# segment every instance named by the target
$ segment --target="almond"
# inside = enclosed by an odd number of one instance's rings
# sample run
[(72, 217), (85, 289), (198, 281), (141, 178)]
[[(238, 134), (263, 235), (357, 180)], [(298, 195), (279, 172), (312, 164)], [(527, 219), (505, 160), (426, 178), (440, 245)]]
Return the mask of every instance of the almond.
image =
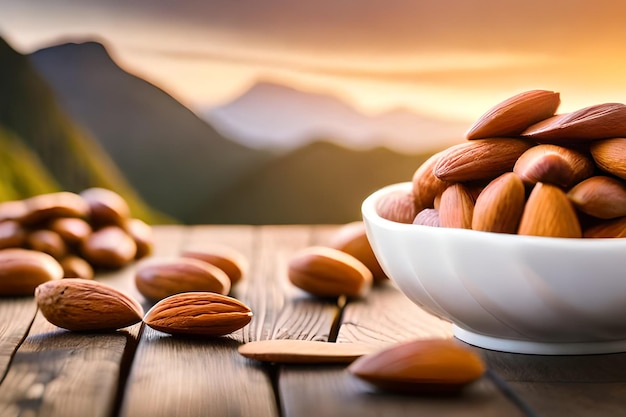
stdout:
[(510, 172), (501, 175), (492, 181), (485, 187), (476, 200), (472, 222), (472, 230), (502, 233), (508, 233), (512, 234), (516, 233), (524, 207), (526, 197), (524, 184), (517, 174)]
[(599, 222), (585, 229), (583, 235), (586, 238), (622, 238), (626, 237), (626, 217), (622, 217), (618, 218)]
[(124, 226), (125, 221), (130, 217), (130, 209), (125, 199), (115, 192), (108, 189), (97, 187), (92, 187), (81, 192), (80, 195), (86, 202), (89, 208), (89, 218), (92, 225), (102, 226), (111, 225)]
[(611, 177), (603, 176), (594, 176), (579, 183), (570, 190), (567, 195), (577, 209), (594, 217), (605, 219), (610, 219), (618, 217), (626, 216), (626, 184), (622, 181)]
[(243, 254), (231, 247), (224, 245), (218, 245), (214, 244), (205, 247), (201, 250), (185, 250), (181, 252), (181, 257), (201, 260), (217, 267), (224, 272), (225, 272), (232, 286), (238, 283), (246, 274), (248, 267), (248, 263), (246, 258)]
[(474, 207), (474, 200), (469, 190), (463, 184), (457, 183), (451, 185), (442, 193), (439, 208), (439, 222), (442, 227), (471, 229)]
[(54, 219), (48, 224), (48, 229), (49, 229), (59, 234), (64, 241), (69, 245), (74, 246), (78, 244), (88, 237), (92, 232), (92, 227), (88, 222), (81, 218), (62, 217)]
[(512, 170), (518, 158), (534, 144), (521, 139), (501, 138), (490, 138), (470, 141), (449, 147), (438, 160), (433, 169), (434, 175), (443, 181), (460, 182), (495, 178), (505, 172)]
[(158, 302), (147, 312), (144, 318), (145, 324), (156, 330), (170, 334), (216, 337), (231, 333), (246, 326), (251, 320), (253, 315), (251, 309), (239, 300), (227, 296), (211, 292), (191, 292), (173, 295)]
[(368, 354), (359, 358), (348, 367), (349, 372), (361, 379), (381, 389), (406, 393), (447, 393), (456, 392), (472, 382), (482, 377), (486, 370), (486, 366), (479, 356), (450, 339), (430, 339), (402, 342), (374, 353)]
[(71, 278), (94, 279), (94, 271), (91, 265), (84, 259), (78, 256), (74, 255), (67, 255), (59, 261), (63, 269), (64, 275), (63, 273), (64, 278)]
[(413, 222), (417, 212), (412, 192), (396, 191), (385, 195), (377, 202), (376, 209), (379, 216), (383, 218), (391, 221), (409, 224)]
[(94, 232), (83, 241), (81, 247), (81, 252), (84, 258), (93, 265), (97, 267), (116, 269), (125, 266), (135, 258), (137, 247), (135, 241), (124, 230), (117, 226), (107, 226)]
[(449, 184), (435, 176), (433, 170), (439, 159), (444, 153), (443, 151), (430, 156), (427, 160), (421, 164), (412, 176), (412, 191), (415, 204), (415, 210), (418, 212), (425, 208), (433, 208), (435, 199), (442, 193)]
[(87, 216), (90, 208), (80, 195), (70, 192), (60, 192), (37, 195), (23, 200), (25, 207), (25, 212), (17, 220), (26, 225), (32, 225), (43, 222), (56, 217), (79, 217), (83, 218)]
[(560, 95), (556, 92), (541, 90), (531, 90), (513, 96), (493, 107), (477, 120), (469, 130), (466, 135), (467, 139), (473, 140), (493, 137), (512, 136), (517, 136), (524, 130), (530, 126), (540, 121), (548, 118), (554, 115), (560, 103)]
[(598, 167), (603, 170), (626, 180), (626, 138), (613, 138), (611, 139), (599, 140), (591, 143), (590, 150), (593, 158)]
[(338, 229), (330, 239), (328, 246), (332, 248), (340, 250), (353, 256), (364, 264), (372, 273), (374, 279), (383, 280), (388, 278), (384, 272), (375, 255), (366, 233), (365, 225), (363, 221), (356, 221), (344, 225)]
[(581, 153), (575, 150), (560, 146), (551, 144), (542, 144), (529, 149), (520, 156), (513, 169), (525, 183), (533, 184), (538, 182), (549, 183), (563, 188), (567, 188), (591, 176), (594, 170), (594, 165), (592, 159)]
[(369, 290), (372, 284), (373, 278), (371, 271), (360, 261), (353, 256), (336, 249), (320, 246), (312, 246), (296, 252), (289, 262), (288, 267), (288, 278), (297, 287), (319, 297), (335, 297), (343, 295), (351, 297), (359, 297), (365, 295)]
[(0, 249), (0, 295), (33, 295), (35, 288), (42, 283), (53, 280), (60, 280), (63, 276), (63, 270), (58, 261), (51, 256), (42, 252), (32, 250), (17, 248)]
[(23, 228), (21, 224), (16, 221), (12, 220), (5, 220), (0, 222), (0, 249), (9, 248), (22, 247), (25, 243), (27, 234), (25, 229)]
[(28, 209), (25, 200), (13, 200), (11, 201), (7, 201), (0, 203), (0, 221), (11, 220), (17, 220), (23, 218), (28, 213)]
[(154, 240), (152, 227), (142, 220), (137, 218), (131, 218), (126, 221), (124, 228), (135, 242), (137, 248), (135, 258), (140, 259), (148, 256), (152, 254), (154, 247)]
[(440, 227), (439, 213), (438, 209), (434, 209), (426, 208), (419, 212), (414, 219), (413, 224), (417, 225), (421, 225), (433, 227)]
[(521, 135), (535, 140), (539, 142), (552, 143), (587, 142), (598, 139), (626, 137), (626, 105), (619, 103), (606, 103), (587, 107), (571, 113), (557, 115), (537, 123), (524, 130)]
[(189, 258), (151, 258), (140, 262), (136, 267), (135, 278), (136, 287), (143, 296), (152, 301), (157, 301), (177, 293), (196, 291), (203, 292), (213, 292), (227, 295), (231, 287), (230, 281), (226, 273), (217, 267), (201, 260)]
[(48, 321), (59, 327), (74, 331), (99, 331), (114, 330), (132, 325), (141, 321), (143, 314), (143, 309), (139, 303), (125, 294), (105, 284), (95, 281), (69, 278), (64, 280), (50, 281), (38, 286), (35, 291), (35, 298), (41, 312)]
[(573, 238), (578, 238), (582, 237), (581, 227), (577, 216), (573, 206), (565, 193), (559, 188), (550, 184), (546, 184), (539, 182), (534, 186), (530, 195), (525, 205), (517, 234), (525, 235)]
[(30, 232), (27, 236), (26, 241), (26, 245), (28, 248), (46, 253), (52, 256), (56, 259), (62, 259), (68, 252), (68, 248), (65, 242), (58, 233), (51, 230), (41, 229)]

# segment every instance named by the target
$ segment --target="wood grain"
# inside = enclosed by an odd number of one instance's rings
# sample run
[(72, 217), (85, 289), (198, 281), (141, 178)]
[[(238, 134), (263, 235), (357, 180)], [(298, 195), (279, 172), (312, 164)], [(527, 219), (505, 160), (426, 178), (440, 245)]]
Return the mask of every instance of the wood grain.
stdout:
[(37, 307), (33, 297), (21, 297), (17, 298), (0, 298), (0, 317), (3, 317), (0, 321), (0, 384), (7, 372), (12, 359), (19, 346), (26, 337), (37, 312)]

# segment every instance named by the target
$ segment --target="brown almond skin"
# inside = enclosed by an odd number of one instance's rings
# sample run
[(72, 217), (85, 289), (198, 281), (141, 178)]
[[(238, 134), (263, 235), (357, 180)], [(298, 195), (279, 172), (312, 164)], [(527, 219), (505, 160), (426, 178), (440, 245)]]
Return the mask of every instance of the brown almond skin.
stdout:
[(567, 194), (568, 197), (577, 209), (596, 218), (605, 219), (609, 219), (626, 216), (626, 182), (607, 176), (594, 176), (575, 185)]
[(140, 304), (130, 297), (114, 288), (100, 282), (81, 279), (68, 278), (56, 281), (50, 281), (37, 287), (35, 291), (35, 296), (39, 309), (47, 320), (57, 326), (68, 330), (84, 332), (89, 331), (106, 331), (115, 330), (135, 324), (141, 321), (143, 314), (143, 310)]
[(355, 221), (344, 225), (338, 229), (328, 242), (329, 247), (345, 252), (353, 256), (364, 264), (372, 273), (375, 280), (384, 280), (388, 279), (374, 253), (366, 233), (365, 225), (363, 221)]
[(526, 198), (525, 189), (523, 182), (515, 172), (508, 172), (491, 181), (482, 191), (476, 200), (472, 221), (472, 230), (500, 233), (506, 233), (513, 234), (517, 232), (518, 227), (523, 210)]
[(57, 217), (76, 217), (85, 218), (89, 212), (89, 208), (87, 204), (79, 194), (64, 191), (62, 192), (50, 193), (37, 195), (23, 200), (27, 210), (16, 220), (25, 225), (36, 225)]
[(361, 379), (381, 389), (401, 393), (456, 393), (467, 385), (483, 376), (486, 370), (485, 364), (477, 354), (461, 346), (453, 340), (445, 339), (430, 339), (402, 342), (374, 353), (363, 356), (352, 363), (348, 368), (349, 372)]
[(435, 200), (450, 184), (442, 180), (435, 176), (433, 170), (439, 159), (446, 151), (441, 151), (429, 157), (426, 161), (422, 163), (414, 173), (412, 177), (412, 190), (415, 206), (415, 211), (418, 212), (426, 208), (433, 208), (435, 204)]
[(622, 238), (626, 237), (626, 216), (614, 219), (598, 222), (584, 229), (583, 234), (583, 238)]
[(245, 275), (248, 268), (248, 264), (247, 260), (243, 254), (233, 248), (223, 245), (212, 245), (200, 250), (185, 250), (181, 252), (181, 257), (195, 259), (203, 261), (217, 267), (221, 270), (226, 273), (231, 284), (231, 287), (241, 281)]
[(142, 220), (137, 218), (131, 218), (126, 221), (124, 228), (135, 242), (137, 249), (135, 257), (137, 259), (145, 258), (153, 253), (154, 249), (154, 238), (152, 228), (151, 226)]
[(92, 232), (92, 227), (88, 222), (81, 218), (62, 217), (54, 219), (48, 224), (47, 228), (59, 234), (68, 246), (75, 246), (87, 238)]
[(438, 209), (430, 208), (426, 208), (419, 212), (414, 219), (413, 224), (434, 227), (440, 227), (439, 213)]
[(605, 103), (587, 107), (571, 113), (556, 115), (532, 125), (520, 134), (541, 143), (586, 143), (598, 139), (622, 137), (626, 136), (626, 105), (619, 103)]
[(127, 219), (130, 218), (130, 209), (125, 199), (115, 192), (111, 190), (98, 187), (92, 187), (81, 192), (80, 195), (87, 203), (89, 208), (89, 215), (90, 223), (99, 227), (107, 225), (115, 225), (123, 227)]
[(493, 107), (475, 122), (466, 134), (468, 140), (481, 139), (495, 137), (504, 137), (517, 136), (528, 127), (540, 121), (553, 116), (560, 104), (560, 94), (556, 92), (543, 90), (530, 90), (511, 97)]
[(590, 144), (590, 151), (597, 166), (604, 171), (614, 175), (623, 179), (626, 179), (626, 138), (620, 138), (622, 137), (595, 141)]
[(64, 273), (63, 278), (69, 278), (94, 279), (94, 272), (93, 268), (87, 261), (80, 257), (75, 255), (70, 254), (61, 259), (60, 262)]
[(542, 144), (533, 147), (524, 152), (516, 162), (513, 170), (526, 184), (533, 184), (538, 182), (549, 183), (564, 188), (568, 188), (577, 183), (591, 176), (594, 171), (594, 165), (592, 159), (578, 151), (561, 146), (550, 144)]
[(51, 256), (42, 252), (27, 249), (17, 248), (0, 249), (0, 295), (7, 296), (19, 296), (28, 295), (32, 296), (36, 287), (44, 282), (61, 279), (63, 276), (63, 270), (58, 261)]
[(201, 260), (181, 257), (182, 258), (153, 258), (144, 260), (137, 265), (135, 275), (135, 284), (140, 293), (149, 300), (158, 301), (174, 294), (194, 291), (203, 292), (213, 292), (225, 295), (230, 291), (231, 286), (230, 281), (226, 273), (217, 267)]
[(237, 299), (212, 292), (190, 292), (173, 295), (158, 302), (145, 314), (144, 321), (147, 326), (159, 331), (174, 335), (181, 335), (215, 337), (226, 335), (244, 327), (251, 321), (253, 314), (249, 307)]
[(5, 220), (0, 222), (0, 249), (21, 247), (25, 245), (27, 233), (23, 226), (19, 222), (12, 220)]
[(474, 207), (474, 200), (470, 192), (467, 187), (460, 183), (450, 185), (442, 194), (439, 209), (439, 222), (441, 227), (471, 229)]
[(507, 138), (490, 138), (470, 141), (448, 148), (434, 166), (433, 172), (440, 180), (451, 182), (462, 182), (486, 179), (490, 180), (508, 171), (512, 171), (516, 161), (524, 152), (534, 145), (526, 140)]
[(117, 269), (122, 267), (128, 264), (135, 259), (137, 248), (135, 241), (122, 229), (116, 226), (108, 226), (93, 232), (81, 245), (81, 254), (89, 263), (98, 268)]
[(28, 208), (26, 204), (25, 200), (12, 200), (0, 203), (0, 221), (11, 220), (18, 220), (24, 217), (28, 212)]
[(30, 249), (40, 251), (51, 255), (56, 259), (60, 259), (67, 255), (69, 250), (65, 242), (58, 233), (51, 230), (43, 229), (30, 232), (27, 236), (26, 241), (26, 246)]
[(388, 220), (401, 223), (411, 224), (417, 213), (416, 206), (415, 206), (413, 194), (409, 192), (399, 191), (395, 191), (385, 195), (377, 202), (376, 209), (379, 216)]
[(312, 246), (296, 252), (288, 263), (288, 277), (293, 285), (309, 293), (319, 297), (337, 297), (343, 295), (350, 297), (362, 297), (370, 290), (373, 280), (372, 272), (361, 262), (353, 256), (336, 249), (320, 246)]
[(572, 238), (582, 238), (582, 231), (578, 218), (574, 208), (564, 191), (554, 185), (541, 183), (537, 183), (533, 188), (524, 208), (518, 231), (518, 234), (523, 235)]

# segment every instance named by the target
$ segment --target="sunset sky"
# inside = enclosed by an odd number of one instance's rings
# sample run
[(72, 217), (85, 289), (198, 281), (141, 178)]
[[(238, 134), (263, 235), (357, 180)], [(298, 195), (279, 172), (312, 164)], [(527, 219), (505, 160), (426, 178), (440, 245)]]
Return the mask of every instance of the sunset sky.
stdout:
[(424, 114), (473, 120), (499, 101), (519, 92), (537, 88), (560, 91), (562, 102), (560, 113), (603, 102), (626, 102), (626, 2), (607, 0), (586, 1), (504, 0), (329, 0), (307, 1), (279, 0), (169, 0), (100, 1), (92, 0), (0, 0), (0, 35), (24, 54), (61, 41), (102, 40), (120, 65), (158, 85), (192, 108), (219, 105), (239, 95), (258, 79), (273, 80), (307, 90), (331, 92), (369, 113), (403, 106)]

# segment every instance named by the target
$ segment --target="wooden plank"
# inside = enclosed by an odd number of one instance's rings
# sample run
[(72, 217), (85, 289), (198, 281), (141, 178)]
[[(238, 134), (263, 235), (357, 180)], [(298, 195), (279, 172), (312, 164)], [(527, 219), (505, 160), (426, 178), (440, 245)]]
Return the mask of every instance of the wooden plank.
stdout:
[(244, 227), (196, 226), (189, 230), (183, 244), (186, 249), (201, 249), (203, 244), (209, 245), (215, 243), (226, 244), (240, 251), (249, 258), (249, 270), (247, 275), (233, 290), (231, 294), (250, 306), (254, 314), (252, 322), (243, 329), (225, 337), (210, 340), (188, 339), (168, 336), (146, 328), (138, 348), (121, 412), (122, 416), (194, 416), (198, 415), (213, 416), (235, 415), (248, 416), (278, 416), (279, 412), (273, 389), (273, 370), (240, 356), (235, 348), (244, 341), (284, 337), (326, 340), (337, 310), (336, 305), (319, 302), (304, 294), (290, 284), (287, 278), (287, 263), (294, 251), (311, 243), (311, 228), (307, 226), (272, 226)]
[(32, 297), (8, 298), (0, 298), (0, 317), (3, 317), (0, 321), (0, 386), (7, 372), (12, 359), (19, 346), (26, 337), (37, 311), (36, 303)]

